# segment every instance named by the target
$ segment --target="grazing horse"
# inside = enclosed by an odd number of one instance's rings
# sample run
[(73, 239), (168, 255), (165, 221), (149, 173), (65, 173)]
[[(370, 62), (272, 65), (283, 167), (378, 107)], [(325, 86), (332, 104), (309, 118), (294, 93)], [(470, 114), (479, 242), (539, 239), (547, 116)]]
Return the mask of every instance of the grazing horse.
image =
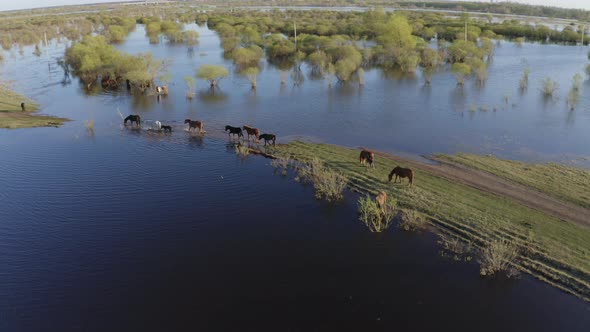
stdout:
[(387, 201), (387, 194), (385, 191), (381, 191), (377, 197), (376, 195), (376, 202), (382, 212), (385, 212), (386, 203)]
[(132, 125), (134, 121), (138, 126), (141, 124), (141, 119), (139, 115), (130, 115), (124, 119), (124, 125), (126, 125), (127, 121), (130, 121)]
[(189, 124), (189, 130), (190, 132), (192, 128), (196, 128), (199, 129), (199, 133), (202, 133), (203, 131), (203, 122), (196, 120), (185, 119), (184, 123), (187, 124)]
[(395, 174), (394, 184), (397, 180), (398, 176), (401, 184), (402, 178), (407, 178), (409, 179), (409, 183), (410, 187), (413, 184), (413, 180), (414, 174), (412, 170), (408, 168), (402, 168), (398, 166), (397, 166), (390, 172), (389, 177), (389, 181), (390, 183), (392, 179)]
[(172, 132), (172, 127), (169, 125), (162, 125), (161, 128), (164, 132), (167, 131)]
[(261, 131), (257, 128), (255, 128), (244, 125), (243, 128), (247, 133), (248, 137), (248, 141), (250, 140), (250, 136), (252, 135), (255, 136), (257, 142), (259, 140), (260, 132)]
[(265, 134), (267, 133), (259, 135), (259, 138), (264, 139), (265, 143), (264, 144), (266, 147), (267, 143), (267, 142), (271, 141), (273, 146), (275, 145), (276, 141), (276, 135), (272, 134)]
[(231, 127), (233, 126), (226, 125), (225, 127), (225, 131), (228, 132), (228, 136), (235, 135), (237, 135), (239, 140), (239, 137), (243, 137), (242, 129), (239, 127)]
[(366, 150), (362, 150), (360, 154), (359, 161), (362, 165), (364, 165), (368, 163), (369, 167), (374, 167), (373, 163), (374, 161), (374, 152)]
[(158, 95), (162, 94), (164, 95), (168, 95), (168, 87), (166, 86), (156, 86), (156, 91)]

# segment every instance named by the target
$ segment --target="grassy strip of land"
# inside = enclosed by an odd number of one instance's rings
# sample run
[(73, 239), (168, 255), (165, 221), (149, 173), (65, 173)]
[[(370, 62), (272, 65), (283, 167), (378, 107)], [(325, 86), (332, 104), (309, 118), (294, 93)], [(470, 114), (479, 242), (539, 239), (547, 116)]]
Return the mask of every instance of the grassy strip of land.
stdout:
[(463, 165), (472, 168), (488, 172), (497, 176), (503, 178), (528, 186), (554, 197), (588, 208), (590, 208), (590, 171), (588, 170), (553, 163), (539, 164), (533, 164), (516, 161), (504, 160), (491, 156), (484, 156), (460, 153), (455, 155), (436, 155), (437, 159), (444, 161), (449, 161)]
[[(324, 144), (293, 142), (285, 145), (281, 145), (269, 152), (278, 156), (289, 157), (301, 162), (306, 162), (317, 157), (329, 168), (342, 174), (349, 180), (349, 188), (361, 192), (375, 194), (384, 190), (397, 199), (400, 207), (416, 210), (426, 215), (440, 231), (457, 237), (477, 248), (482, 248), (493, 240), (506, 239), (518, 245), (520, 256), (515, 267), (551, 284), (586, 300), (590, 300), (590, 228), (567, 222), (499, 196), (434, 175), (426, 169), (414, 168), (415, 174), (414, 187), (409, 187), (406, 183), (400, 184), (387, 183), (387, 176), (390, 170), (397, 165), (406, 166), (408, 161), (398, 157), (380, 155), (376, 158), (376, 169), (367, 169), (358, 163), (359, 150)], [(562, 186), (567, 187), (572, 179), (568, 179)], [(532, 172), (539, 171), (535, 167)]]
[[(13, 91), (5, 85), (0, 84), (0, 128), (11, 128), (9, 129), (24, 128), (59, 126), (69, 120), (50, 116), (36, 115), (32, 113), (38, 110), (38, 105), (28, 98)], [(22, 112), (21, 105), (23, 101), (26, 105), (26, 111)]]

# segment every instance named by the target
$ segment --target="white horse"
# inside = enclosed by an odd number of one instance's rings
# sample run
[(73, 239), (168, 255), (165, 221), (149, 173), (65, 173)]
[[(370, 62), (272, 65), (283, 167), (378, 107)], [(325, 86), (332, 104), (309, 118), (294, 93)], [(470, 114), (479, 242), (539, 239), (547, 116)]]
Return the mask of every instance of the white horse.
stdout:
[(161, 130), (162, 125), (160, 121), (155, 121), (155, 126), (154, 124), (155, 129), (160, 130)]

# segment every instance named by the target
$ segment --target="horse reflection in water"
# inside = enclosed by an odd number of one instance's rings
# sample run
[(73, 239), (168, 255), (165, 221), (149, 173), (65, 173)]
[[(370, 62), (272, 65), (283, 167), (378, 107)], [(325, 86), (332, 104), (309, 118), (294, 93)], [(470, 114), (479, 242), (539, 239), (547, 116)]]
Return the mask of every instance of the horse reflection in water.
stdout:
[(133, 125), (134, 121), (138, 127), (139, 126), (141, 125), (141, 117), (138, 115), (128, 115), (124, 120), (124, 125), (126, 126), (128, 121)]

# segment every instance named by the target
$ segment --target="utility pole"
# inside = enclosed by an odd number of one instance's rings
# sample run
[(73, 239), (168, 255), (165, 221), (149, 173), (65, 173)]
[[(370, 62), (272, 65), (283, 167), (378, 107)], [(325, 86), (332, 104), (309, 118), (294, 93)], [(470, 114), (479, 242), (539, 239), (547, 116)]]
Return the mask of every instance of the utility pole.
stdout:
[(297, 32), (296, 23), (294, 20), (294, 31), (295, 47), (297, 51)]
[(465, 26), (464, 39), (466, 43), (467, 41), (467, 17), (465, 20)]

